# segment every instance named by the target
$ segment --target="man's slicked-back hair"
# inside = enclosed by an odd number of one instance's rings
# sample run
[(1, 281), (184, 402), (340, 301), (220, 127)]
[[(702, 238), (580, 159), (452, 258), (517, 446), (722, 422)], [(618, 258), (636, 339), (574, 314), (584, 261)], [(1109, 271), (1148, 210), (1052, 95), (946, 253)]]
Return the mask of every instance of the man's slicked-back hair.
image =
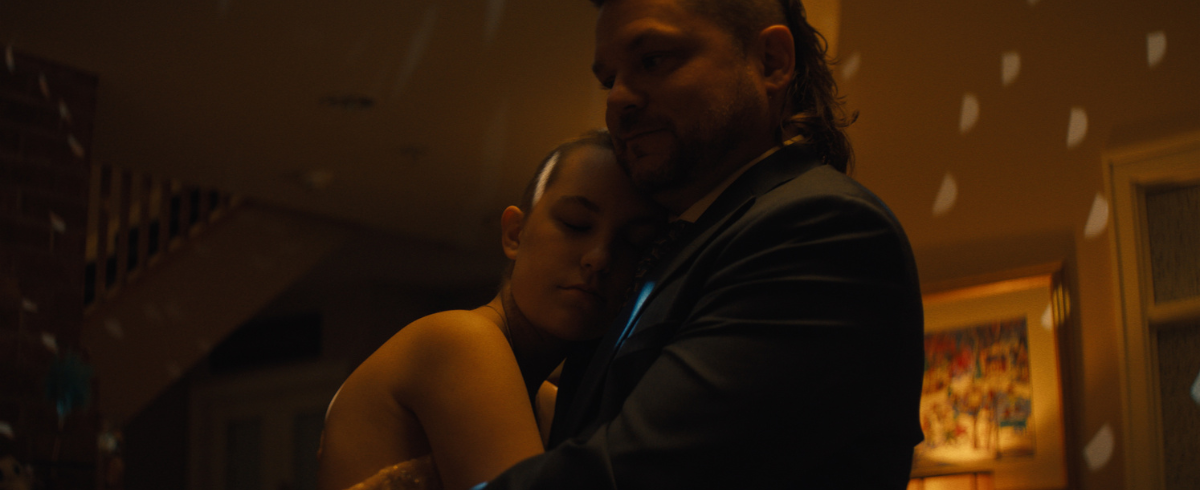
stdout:
[[(785, 94), (779, 138), (789, 129), (804, 137), (807, 144), (823, 157), (825, 162), (843, 173), (848, 173), (853, 164), (854, 154), (843, 129), (853, 123), (857, 113), (847, 116), (834, 79), (826, 59), (828, 42), (807, 21), (805, 10), (800, 0), (678, 0), (687, 9), (711, 20), (726, 31), (744, 49), (751, 45), (758, 34), (766, 27), (778, 24), (787, 26), (794, 37), (796, 63), (793, 79)], [(607, 0), (590, 0), (599, 9)]]

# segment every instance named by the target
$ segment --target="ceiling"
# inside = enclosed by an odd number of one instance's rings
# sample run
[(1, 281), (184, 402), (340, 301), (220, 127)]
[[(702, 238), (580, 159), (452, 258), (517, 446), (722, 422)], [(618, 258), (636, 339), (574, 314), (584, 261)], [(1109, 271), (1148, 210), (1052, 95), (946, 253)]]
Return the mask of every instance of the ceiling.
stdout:
[(290, 208), (313, 212), (464, 249), (495, 241), (485, 224), (496, 221), (503, 204), (511, 202), (544, 152), (563, 139), (603, 123), (602, 94), (589, 71), (594, 8), (586, 1), (410, 1), (308, 2), (215, 0), (171, 2), (7, 2), (0, 7), (0, 36), (17, 50), (98, 74), (100, 83), (92, 158), (98, 162), (217, 187)]
[[(97, 74), (100, 82), (92, 155), (94, 161), (236, 192), (260, 201), (340, 219), (469, 252), (494, 249), (498, 216), (504, 206), (515, 201), (529, 174), (551, 147), (587, 129), (603, 126), (604, 95), (590, 73), (595, 8), (586, 0), (446, 0), (326, 2), (184, 0), (172, 2), (6, 2), (0, 5), (0, 39), (20, 51)], [(838, 1), (816, 1), (812, 17), (836, 38)]]

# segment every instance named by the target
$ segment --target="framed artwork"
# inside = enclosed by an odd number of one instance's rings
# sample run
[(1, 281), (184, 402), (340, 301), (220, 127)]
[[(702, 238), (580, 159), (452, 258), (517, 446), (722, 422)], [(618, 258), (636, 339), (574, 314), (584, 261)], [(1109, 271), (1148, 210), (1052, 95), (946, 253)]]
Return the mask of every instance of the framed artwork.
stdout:
[(992, 472), (996, 489), (1050, 489), (1067, 487), (1064, 445), (1062, 399), (1057, 333), (1066, 312), (1066, 295), (1050, 273), (947, 290), (925, 296), (925, 373), (921, 404), (921, 421), (925, 439), (915, 450), (913, 473), (915, 477), (972, 472)]

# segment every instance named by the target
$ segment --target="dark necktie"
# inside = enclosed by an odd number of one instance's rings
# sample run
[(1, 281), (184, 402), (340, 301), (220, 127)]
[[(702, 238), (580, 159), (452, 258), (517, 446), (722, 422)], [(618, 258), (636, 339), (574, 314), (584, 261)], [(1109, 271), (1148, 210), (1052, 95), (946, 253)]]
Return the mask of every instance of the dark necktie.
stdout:
[(679, 243), (681, 237), (691, 222), (681, 220), (677, 220), (669, 224), (668, 228), (656, 238), (645, 255), (639, 261), (635, 269), (634, 285), (640, 285), (646, 274), (656, 266), (661, 259), (671, 254)]

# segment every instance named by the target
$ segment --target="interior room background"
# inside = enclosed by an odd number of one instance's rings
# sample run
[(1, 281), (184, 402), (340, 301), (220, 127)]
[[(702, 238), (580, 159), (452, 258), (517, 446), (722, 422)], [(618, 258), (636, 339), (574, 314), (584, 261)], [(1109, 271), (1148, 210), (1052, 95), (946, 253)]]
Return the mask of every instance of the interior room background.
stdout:
[[(0, 430), (0, 447), (63, 488), (309, 488), (324, 406), (347, 373), (403, 324), (436, 310), (475, 306), (493, 295), (503, 264), (497, 222), (548, 148), (584, 130), (603, 125), (604, 96), (590, 72), (594, 10), (587, 1), (447, 0), (306, 4), (220, 0), (213, 2), (7, 2), (0, 5), (0, 41), (6, 46), (0, 150)], [(857, 160), (852, 175), (881, 196), (904, 224), (914, 247), (923, 284), (932, 290), (1056, 264), (1070, 297), (1058, 340), (1068, 487), (1092, 490), (1122, 489), (1152, 479), (1167, 488), (1187, 488), (1199, 475), (1169, 465), (1200, 458), (1199, 447), (1164, 455), (1156, 476), (1146, 477), (1141, 421), (1132, 402), (1126, 296), (1113, 192), (1113, 157), (1144, 147), (1195, 155), (1200, 108), (1200, 3), (1184, 0), (1013, 0), (959, 1), (814, 0), (807, 3), (813, 23), (827, 35), (841, 92), (859, 120), (849, 129)], [(1161, 431), (1200, 435), (1200, 403), (1184, 388), (1163, 388), (1161, 402), (1182, 401), (1180, 424)], [(1184, 192), (1180, 223), (1200, 224), (1200, 197)], [(1195, 320), (1178, 334), (1177, 344), (1200, 347)], [(1178, 270), (1187, 289), (1200, 270), (1186, 259)]]

